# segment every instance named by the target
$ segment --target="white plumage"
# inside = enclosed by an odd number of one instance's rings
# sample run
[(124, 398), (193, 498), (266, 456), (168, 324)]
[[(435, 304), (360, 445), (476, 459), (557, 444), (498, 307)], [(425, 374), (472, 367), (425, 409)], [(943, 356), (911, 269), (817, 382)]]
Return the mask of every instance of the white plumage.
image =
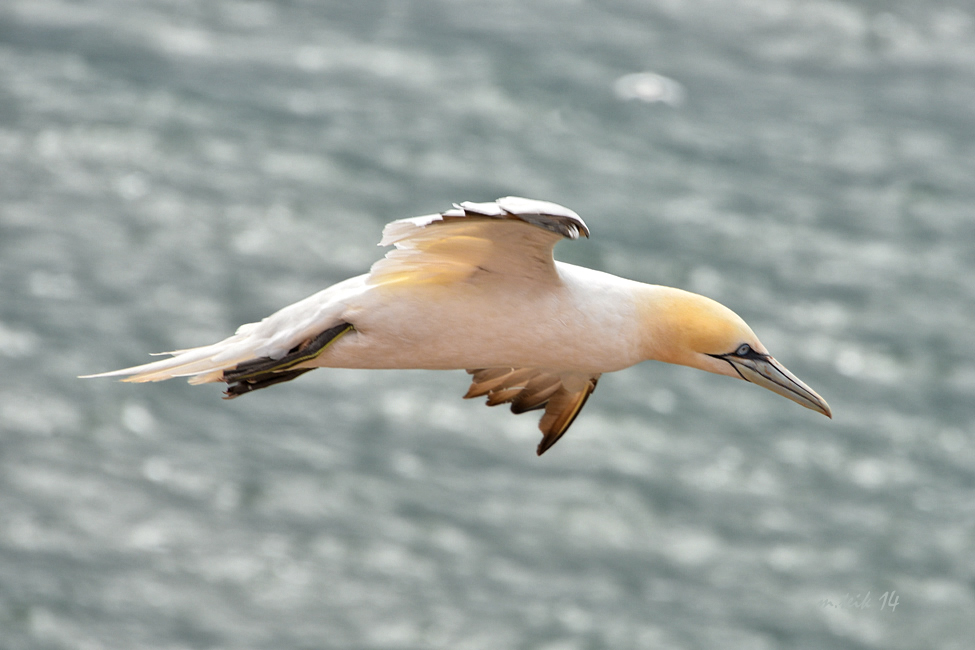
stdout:
[[(745, 323), (726, 308), (700, 296), (670, 288), (644, 284), (553, 260), (552, 249), (559, 240), (590, 234), (578, 214), (558, 204), (508, 196), (491, 203), (461, 203), (442, 213), (394, 221), (385, 227), (381, 245), (395, 247), (366, 274), (345, 280), (257, 322), (241, 326), (233, 336), (212, 345), (169, 353), (171, 358), (95, 376), (127, 376), (126, 381), (147, 382), (188, 375), (191, 383), (228, 382), (228, 398), (288, 380), (316, 367), (466, 369), (474, 376), (467, 397), (487, 395), (489, 404), (511, 403), (514, 412), (543, 408), (541, 454), (565, 432), (595, 387), (601, 373), (618, 370), (647, 359), (665, 360), (762, 383), (747, 374), (769, 375), (754, 364), (776, 364), (773, 375), (787, 378), (768, 387), (810, 408), (830, 415), (824, 401), (771, 358)], [(752, 357), (731, 354), (745, 345)]]

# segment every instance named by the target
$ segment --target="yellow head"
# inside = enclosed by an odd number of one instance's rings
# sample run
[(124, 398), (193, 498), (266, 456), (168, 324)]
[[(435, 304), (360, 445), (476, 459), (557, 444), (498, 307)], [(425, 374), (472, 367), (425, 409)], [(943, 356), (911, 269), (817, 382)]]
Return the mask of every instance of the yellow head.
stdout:
[(802, 405), (831, 417), (830, 407), (819, 395), (796, 377), (771, 356), (748, 325), (737, 314), (714, 300), (681, 290), (664, 287), (652, 287), (652, 293), (643, 304), (644, 320), (647, 326), (644, 345), (646, 358), (687, 366), (742, 379), (766, 388)]

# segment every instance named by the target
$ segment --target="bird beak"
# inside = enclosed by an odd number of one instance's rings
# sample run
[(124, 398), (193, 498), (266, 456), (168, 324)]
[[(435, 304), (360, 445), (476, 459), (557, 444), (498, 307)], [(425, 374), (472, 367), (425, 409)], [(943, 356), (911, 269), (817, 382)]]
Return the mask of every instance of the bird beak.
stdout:
[(825, 400), (771, 356), (761, 355), (742, 357), (728, 355), (721, 357), (730, 363), (744, 379), (770, 390), (803, 406), (832, 418), (831, 409)]

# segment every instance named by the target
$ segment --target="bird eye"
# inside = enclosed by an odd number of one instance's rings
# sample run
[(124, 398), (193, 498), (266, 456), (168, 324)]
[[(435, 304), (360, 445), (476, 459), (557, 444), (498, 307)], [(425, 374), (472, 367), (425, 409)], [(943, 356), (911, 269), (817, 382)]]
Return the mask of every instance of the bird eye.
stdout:
[(747, 357), (751, 352), (751, 347), (747, 344), (742, 344), (735, 352), (736, 356), (743, 357)]

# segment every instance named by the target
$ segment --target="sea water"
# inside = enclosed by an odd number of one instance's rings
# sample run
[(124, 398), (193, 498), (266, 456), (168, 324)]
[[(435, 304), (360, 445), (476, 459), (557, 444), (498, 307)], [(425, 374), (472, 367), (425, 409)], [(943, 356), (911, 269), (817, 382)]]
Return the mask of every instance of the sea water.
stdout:
[[(4, 0), (0, 12), (0, 642), (2, 649), (415, 649), (969, 648), (975, 631), (975, 181), (975, 12), (969, 3), (841, 0), (399, 1)], [(752, 385), (688, 369), (650, 363), (606, 376), (567, 436), (538, 459), (536, 418), (461, 400), (469, 378), (462, 372), (320, 370), (287, 384), (225, 403), (217, 386), (135, 385), (74, 377), (149, 361), (147, 353), (205, 344), (367, 267), (384, 253), (375, 246), (385, 222), (509, 194), (564, 203), (587, 219), (593, 238), (558, 245), (559, 259), (711, 296), (743, 315), (777, 358), (830, 401), (833, 421)]]

